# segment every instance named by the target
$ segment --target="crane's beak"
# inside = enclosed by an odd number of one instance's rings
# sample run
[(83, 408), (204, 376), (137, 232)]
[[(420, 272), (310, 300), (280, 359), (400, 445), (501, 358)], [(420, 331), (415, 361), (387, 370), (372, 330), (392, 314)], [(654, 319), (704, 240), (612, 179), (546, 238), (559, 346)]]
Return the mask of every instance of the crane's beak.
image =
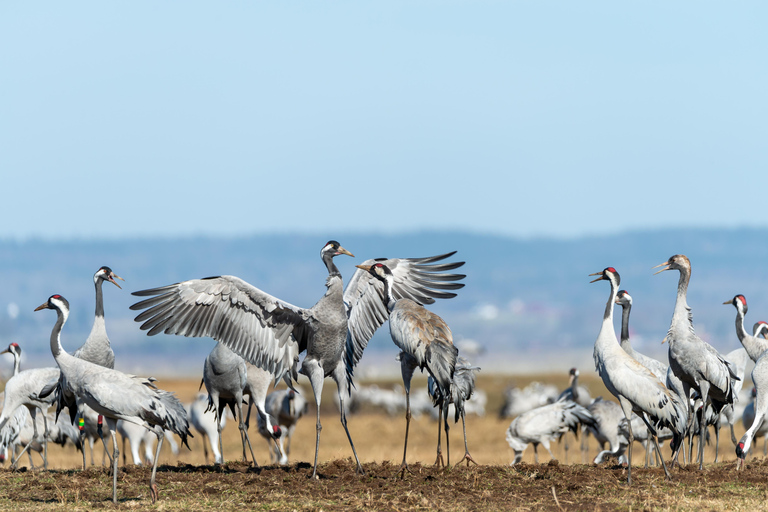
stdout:
[(39, 311), (43, 309), (50, 309), (47, 302), (46, 302), (35, 308), (34, 312), (35, 311)]
[(354, 257), (354, 255), (343, 247), (339, 246), (338, 251), (337, 249), (336, 255), (344, 254), (349, 256)]
[(356, 265), (356, 267), (365, 271), (369, 271), (371, 267), (371, 265)]
[(599, 276), (597, 275), (601, 276), (589, 282), (592, 283), (593, 283), (600, 280), (604, 280), (606, 278), (603, 276), (603, 272), (601, 270), (601, 272), (590, 274), (589, 273), (590, 278), (592, 276)]
[(122, 289), (120, 285), (114, 280), (114, 278), (121, 279), (119, 280), (125, 281), (124, 279), (117, 275), (113, 273), (108, 276), (108, 281), (112, 283), (119, 288)]
[(8, 349), (3, 350), (1, 353), (0, 351), (0, 356), (1, 354), (10, 353), (10, 350)]
[(730, 305), (733, 304), (733, 300), (729, 300), (731, 301), (727, 301), (722, 304), (726, 305)]
[(653, 269), (665, 266), (665, 267), (658, 271), (653, 274), (654, 275), (667, 270), (671, 270), (669, 261), (667, 261), (665, 262), (660, 264), (653, 267), (651, 268)]

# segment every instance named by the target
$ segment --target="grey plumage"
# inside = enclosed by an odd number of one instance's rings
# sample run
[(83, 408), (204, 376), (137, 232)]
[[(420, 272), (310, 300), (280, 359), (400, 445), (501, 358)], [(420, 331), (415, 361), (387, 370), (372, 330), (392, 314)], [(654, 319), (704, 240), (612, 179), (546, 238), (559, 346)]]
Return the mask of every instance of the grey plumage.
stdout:
[[(691, 263), (685, 255), (674, 255), (665, 262), (653, 268), (663, 267), (657, 273), (669, 270), (678, 270), (680, 274), (674, 312), (666, 340), (669, 344), (669, 361), (671, 369), (682, 382), (684, 389), (684, 396), (689, 396), (689, 389), (697, 390), (705, 407), (711, 403), (715, 413), (719, 413), (722, 408), (736, 400), (733, 383), (737, 377), (730, 365), (713, 347), (702, 340), (696, 335), (693, 326), (691, 310), (687, 303), (687, 291), (691, 274)], [(699, 468), (703, 470), (703, 457), (706, 423), (701, 421), (699, 432), (700, 439), (699, 452)], [(693, 425), (693, 411), (689, 400), (689, 414), (687, 431)], [(677, 446), (675, 460), (681, 446)]]
[[(277, 445), (271, 442), (273, 461), (283, 465), (289, 462), (290, 447), (292, 436), (298, 422), (308, 411), (308, 403), (299, 393), (292, 389), (281, 389), (268, 394), (265, 401), (267, 414), (276, 420), (282, 432)], [(265, 421), (259, 415), (258, 424), (259, 431), (264, 438), (270, 441), (274, 438)]]
[[(223, 458), (219, 449), (219, 437), (218, 422), (214, 411), (206, 412), (209, 404), (209, 399), (207, 393), (199, 393), (194, 401), (186, 407), (189, 421), (192, 426), (201, 434), (205, 460), (207, 465), (208, 459), (208, 449), (206, 443), (206, 437), (208, 438), (214, 458), (214, 463), (223, 464)], [(227, 414), (223, 414), (220, 422), (222, 429), (226, 424)]]
[(665, 382), (668, 366), (662, 362), (636, 351), (632, 346), (629, 333), (629, 321), (633, 300), (630, 294), (625, 290), (620, 290), (617, 294), (616, 303), (622, 307), (622, 319), (620, 341), (620, 345), (624, 351), (637, 361), (647, 368), (660, 380)]
[(187, 444), (187, 437), (192, 435), (189, 431), (185, 409), (173, 394), (158, 388), (153, 383), (154, 379), (147, 379), (125, 374), (116, 370), (105, 368), (70, 355), (63, 349), (60, 338), (61, 332), (69, 314), (69, 302), (61, 295), (53, 295), (35, 310), (52, 309), (57, 312), (57, 320), (52, 331), (50, 344), (52, 353), (70, 388), (83, 402), (105, 418), (113, 439), (113, 502), (117, 503), (117, 465), (119, 452), (115, 433), (117, 419), (143, 425), (147, 424), (154, 432), (159, 439), (150, 482), (150, 492), (153, 502), (158, 498), (158, 491), (155, 482), (156, 467), (164, 436), (164, 428), (179, 435), (183, 444)]
[(605, 443), (609, 444), (608, 449), (604, 449), (592, 460), (596, 464), (601, 464), (607, 456), (617, 457), (620, 464), (627, 459), (624, 453), (628, 444), (628, 434), (627, 421), (619, 404), (610, 400), (604, 400), (599, 396), (587, 407), (594, 419), (593, 423), (587, 427), (589, 432), (593, 435), (600, 445), (604, 447)]
[(550, 442), (557, 439), (563, 434), (569, 431), (576, 432), (581, 424), (594, 424), (594, 419), (590, 412), (585, 408), (572, 401), (562, 399), (552, 404), (539, 407), (524, 413), (513, 420), (507, 430), (506, 440), (515, 453), (515, 457), (511, 465), (518, 463), (522, 458), (523, 452), (531, 442), (534, 446), (535, 463), (538, 463), (538, 445), (542, 444), (548, 451), (552, 459), (555, 458), (550, 449)]
[[(353, 368), (374, 331), (386, 320), (386, 310), (381, 304), (381, 292), (370, 278), (357, 271), (344, 292), (341, 274), (333, 262), (334, 256), (351, 253), (334, 241), (329, 241), (321, 251), (321, 257), (328, 271), (325, 295), (311, 308), (300, 308), (274, 297), (234, 276), (223, 276), (193, 280), (134, 293), (147, 298), (131, 306), (131, 310), (145, 310), (136, 317), (150, 336), (161, 332), (186, 336), (209, 336), (223, 343), (247, 361), (274, 375), (276, 380), (283, 379), (290, 385), (298, 376), (298, 356), (306, 352), (300, 371), (310, 379), (318, 412), (316, 427), (316, 450), (313, 476), (317, 475), (317, 456), (321, 426), (319, 416), (323, 379), (330, 376), (337, 383), (341, 404), (341, 420), (356, 459), (359, 473), (363, 471), (347, 428), (342, 389), (348, 394)], [(424, 301), (453, 296), (441, 290), (460, 288), (462, 284), (450, 282), (465, 277), (441, 272), (464, 263), (430, 265), (454, 253), (431, 258), (386, 260), (398, 268), (397, 294), (419, 297)]]
[[(627, 420), (629, 429), (628, 448), (628, 483), (631, 484), (631, 468), (633, 435), (630, 422), (633, 411), (645, 421), (647, 428), (652, 432), (657, 455), (663, 460), (655, 435), (657, 426), (669, 426), (679, 437), (684, 431), (682, 408), (686, 405), (681, 403), (651, 371), (631, 357), (621, 348), (616, 337), (613, 324), (613, 311), (621, 277), (613, 267), (608, 267), (601, 271), (590, 276), (600, 276), (592, 281), (608, 280), (612, 289), (605, 307), (601, 328), (595, 343), (593, 356), (597, 370), (607, 389), (617, 398)], [(665, 476), (672, 478), (664, 464)], [(678, 438), (675, 443), (682, 443)]]
[[(394, 274), (384, 263), (377, 262), (371, 265), (360, 265), (356, 266), (384, 284), (383, 300), (389, 313), (390, 334), (394, 343), (401, 349), (400, 355), (401, 369), (406, 395), (406, 433), (403, 459), (400, 470), (403, 477), (407, 467), (406, 456), (409, 425), (411, 416), (410, 407), (410, 383), (415, 368), (425, 369), (434, 380), (440, 394), (443, 398), (443, 407), (447, 407), (446, 400), (450, 399), (450, 389), (459, 350), (454, 346), (451, 330), (442, 318), (428, 310), (412, 299), (397, 299), (394, 295)], [(438, 421), (438, 455), (436, 463), (441, 463), (440, 440), (441, 427)]]

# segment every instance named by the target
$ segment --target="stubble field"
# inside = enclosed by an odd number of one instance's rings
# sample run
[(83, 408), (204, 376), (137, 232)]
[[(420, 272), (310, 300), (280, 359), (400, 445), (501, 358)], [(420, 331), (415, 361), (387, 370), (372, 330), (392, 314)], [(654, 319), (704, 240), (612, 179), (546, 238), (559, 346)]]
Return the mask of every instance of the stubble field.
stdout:
[[(349, 428), (365, 470), (365, 476), (356, 474), (351, 450), (332, 400), (335, 388), (329, 380), (324, 390), (319, 480), (308, 480), (314, 455), (315, 423), (314, 406), (299, 423), (291, 447), (291, 464), (283, 467), (270, 463), (266, 442), (251, 425), (251, 435), (258, 468), (241, 462), (242, 452), (236, 421), (230, 420), (224, 431), (225, 466), (217, 467), (204, 460), (201, 437), (197, 434), (176, 457), (165, 447), (156, 476), (161, 498), (154, 506), (149, 499), (149, 468), (121, 464), (118, 476), (118, 508), (172, 510), (246, 509), (251, 510), (513, 510), (768, 510), (768, 464), (759, 453), (749, 458), (746, 470), (736, 472), (733, 446), (725, 430), (721, 439), (720, 462), (714, 465), (714, 446), (707, 446), (705, 471), (694, 465), (673, 469), (673, 481), (666, 481), (660, 468), (644, 469), (642, 448), (636, 444), (632, 487), (626, 486), (626, 469), (610, 462), (599, 466), (589, 463), (598, 450), (594, 439), (590, 439), (588, 460), (584, 460), (572, 436), (567, 460), (563, 442), (552, 445), (557, 461), (550, 461), (546, 450), (540, 449), (540, 465), (533, 464), (533, 447), (528, 448), (521, 464), (508, 466), (514, 455), (504, 438), (510, 420), (497, 418), (502, 391), (513, 382), (511, 377), (480, 376), (477, 387), (489, 393), (486, 416), (467, 416), (469, 450), (479, 465), (453, 467), (446, 470), (435, 467), (437, 423), (425, 415), (412, 420), (408, 454), (411, 470), (403, 480), (396, 478), (402, 455), (405, 420), (403, 415), (391, 416), (370, 409), (349, 417)], [(0, 510), (80, 510), (111, 507), (111, 476), (101, 464), (103, 449), (96, 448), (96, 465), (83, 472), (79, 470), (81, 455), (71, 446), (64, 448), (50, 447), (50, 471), (28, 470), (25, 455), (19, 471), (0, 469)], [(183, 403), (195, 397), (199, 380), (159, 381), (160, 387), (175, 391)], [(460, 422), (451, 428), (451, 464), (459, 460), (464, 452)], [(566, 387), (566, 377), (539, 376), (513, 379), (520, 387), (535, 379)], [(593, 396), (609, 396), (596, 378), (581, 377)], [(414, 393), (421, 392), (422, 381), (414, 382)], [(305, 394), (311, 402), (311, 391), (305, 386)], [(737, 437), (744, 431), (739, 421)], [(668, 446), (661, 449), (668, 456)]]

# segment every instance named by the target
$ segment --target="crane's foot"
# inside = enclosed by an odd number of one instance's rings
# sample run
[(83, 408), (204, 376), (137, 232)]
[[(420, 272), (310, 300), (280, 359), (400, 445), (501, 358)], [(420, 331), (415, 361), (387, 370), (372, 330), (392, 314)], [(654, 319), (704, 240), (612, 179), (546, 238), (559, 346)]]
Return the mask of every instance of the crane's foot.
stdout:
[(457, 464), (456, 462), (456, 466), (459, 466), (462, 462), (466, 460), (467, 464), (467, 467), (470, 467), (470, 463), (474, 463), (475, 465), (479, 465), (478, 464), (472, 457), (469, 453), (470, 452), (465, 452), (464, 456)]
[(441, 452), (438, 452), (437, 457), (435, 462), (435, 466), (446, 468), (445, 463)]
[(404, 480), (405, 474), (407, 472), (412, 475), (412, 472), (405, 461), (403, 461), (403, 462), (398, 470), (395, 474), (395, 477)]
[(151, 483), (153, 484), (150, 484), (150, 495), (152, 504), (154, 504), (159, 498), (159, 493), (157, 485), (155, 483)]

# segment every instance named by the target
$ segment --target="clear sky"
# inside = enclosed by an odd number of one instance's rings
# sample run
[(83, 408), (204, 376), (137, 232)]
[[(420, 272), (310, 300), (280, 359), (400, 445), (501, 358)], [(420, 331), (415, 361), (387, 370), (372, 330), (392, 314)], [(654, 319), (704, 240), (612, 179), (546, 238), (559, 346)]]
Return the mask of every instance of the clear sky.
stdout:
[(763, 194), (768, 181), (768, 4), (760, 2), (386, 1), (191, 2), (185, 1), (80, 2), (40, 1), (3, 2), (0, 6), (0, 239), (248, 234), (291, 231), (321, 234), (459, 229), (507, 235), (569, 237), (634, 229), (689, 226), (768, 226)]

